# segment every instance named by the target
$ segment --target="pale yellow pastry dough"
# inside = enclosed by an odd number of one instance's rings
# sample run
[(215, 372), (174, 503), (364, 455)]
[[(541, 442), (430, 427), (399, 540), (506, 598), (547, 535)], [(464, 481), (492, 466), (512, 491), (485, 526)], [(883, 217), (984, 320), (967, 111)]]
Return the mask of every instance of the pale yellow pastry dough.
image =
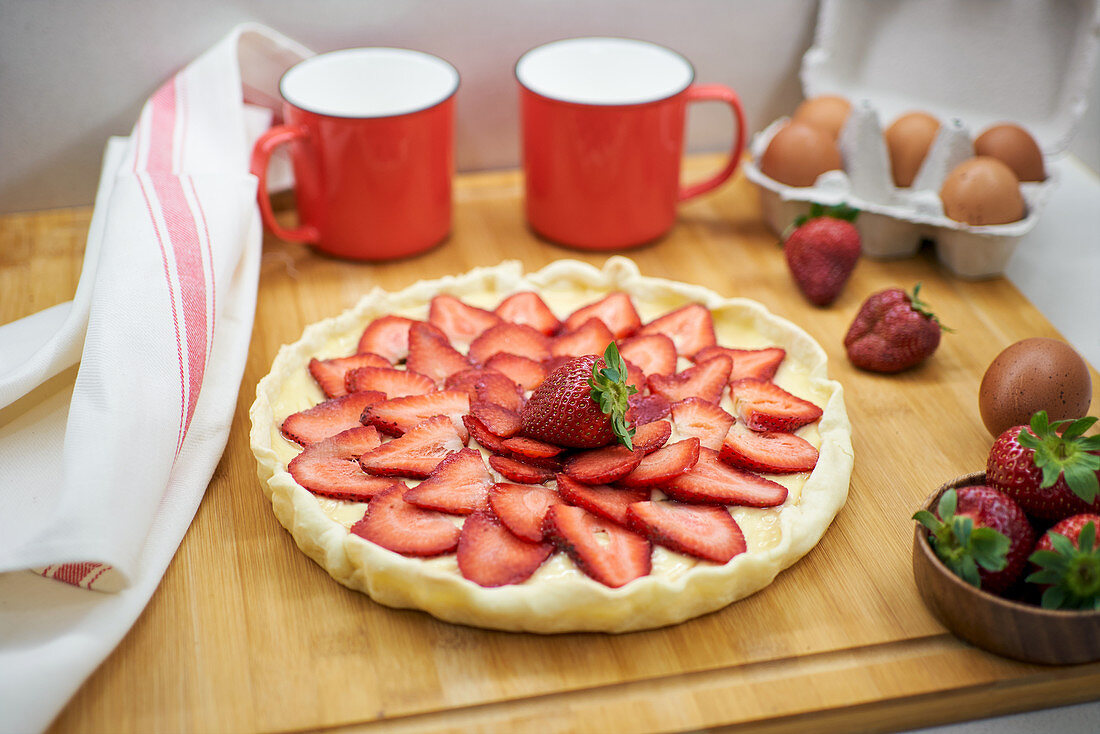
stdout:
[[(251, 446), (257, 460), (259, 477), (277, 517), (301, 549), (341, 583), (387, 606), (420, 609), (446, 621), (498, 629), (547, 633), (574, 631), (624, 632), (673, 624), (717, 609), (761, 589), (815, 545), (846, 500), (853, 461), (848, 420), (840, 384), (826, 377), (826, 354), (807, 333), (748, 299), (727, 299), (702, 287), (641, 275), (632, 260), (612, 256), (601, 270), (578, 261), (562, 260), (527, 275), (516, 261), (462, 275), (417, 283), (395, 294), (375, 289), (348, 312), (307, 327), (299, 341), (281, 348), (268, 375), (260, 381), (251, 411)], [(560, 318), (614, 290), (630, 293), (643, 322), (690, 302), (700, 302), (712, 311), (719, 344), (737, 348), (783, 347), (788, 354), (775, 378), (778, 385), (824, 408), (822, 419), (798, 432), (820, 449), (820, 460), (811, 475), (769, 476), (789, 487), (789, 498), (780, 508), (730, 508), (745, 534), (749, 550), (723, 566), (705, 562), (654, 546), (652, 574), (613, 590), (583, 575), (564, 554), (556, 553), (525, 583), (495, 588), (482, 588), (459, 575), (454, 555), (431, 559), (406, 558), (349, 533), (348, 527), (361, 517), (367, 505), (319, 498), (297, 484), (285, 468), (300, 448), (282, 437), (278, 428), (285, 417), (324, 399), (307, 370), (308, 359), (351, 355), (366, 324), (387, 313), (426, 320), (429, 300), (438, 293), (450, 293), (472, 305), (492, 309), (507, 295), (522, 290), (536, 290)]]

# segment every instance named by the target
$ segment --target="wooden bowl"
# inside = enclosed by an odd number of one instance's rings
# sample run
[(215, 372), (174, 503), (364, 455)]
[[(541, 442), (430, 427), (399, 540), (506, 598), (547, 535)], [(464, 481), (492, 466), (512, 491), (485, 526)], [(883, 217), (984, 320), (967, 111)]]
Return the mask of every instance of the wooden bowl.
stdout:
[[(952, 633), (978, 647), (1003, 656), (1027, 662), (1049, 664), (1076, 664), (1100, 660), (1100, 611), (1075, 611), (1047, 610), (1037, 606), (1004, 599), (971, 586), (953, 573), (939, 560), (929, 542), (926, 529), (917, 523), (913, 549), (913, 568), (916, 585), (925, 605)], [(941, 494), (948, 489), (985, 484), (985, 473), (975, 473), (960, 477), (942, 486), (925, 501), (923, 508), (934, 512)]]

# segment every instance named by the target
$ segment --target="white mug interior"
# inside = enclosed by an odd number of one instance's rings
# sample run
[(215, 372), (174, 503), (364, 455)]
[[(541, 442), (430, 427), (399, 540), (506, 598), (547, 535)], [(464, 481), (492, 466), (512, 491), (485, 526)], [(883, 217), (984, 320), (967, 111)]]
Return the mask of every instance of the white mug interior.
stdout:
[(296, 107), (318, 114), (335, 117), (368, 118), (388, 117), (412, 113), (433, 107), (453, 95), (459, 85), (459, 74), (451, 64), (435, 56), (415, 50), (382, 47), (347, 49), (321, 54), (302, 61), (285, 73), (280, 82), (280, 91), (285, 100)]
[(561, 40), (540, 46), (524, 54), (515, 65), (516, 79), (526, 88), (542, 96), (565, 102), (598, 105), (618, 105), (641, 104), (662, 100), (680, 93), (693, 82), (694, 69), (683, 56), (669, 49), (649, 42), (632, 39), (608, 37), (590, 37)]

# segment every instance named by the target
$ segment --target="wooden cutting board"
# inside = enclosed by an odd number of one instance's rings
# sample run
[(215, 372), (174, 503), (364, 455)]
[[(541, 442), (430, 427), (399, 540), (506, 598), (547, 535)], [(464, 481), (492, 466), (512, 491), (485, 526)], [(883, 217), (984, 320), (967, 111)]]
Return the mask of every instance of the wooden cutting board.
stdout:
[[(54, 732), (278, 732), (326, 729), (416, 731), (664, 731), (740, 725), (765, 731), (892, 730), (1100, 698), (1100, 664), (1064, 668), (1024, 665), (982, 652), (956, 640), (927, 612), (916, 593), (911, 570), (912, 513), (926, 495), (949, 478), (982, 468), (991, 441), (977, 414), (977, 388), (986, 366), (1004, 346), (1028, 336), (1059, 336), (1047, 321), (1006, 279), (969, 283), (948, 276), (929, 253), (899, 262), (861, 261), (840, 300), (827, 310), (810, 307), (793, 287), (775, 238), (761, 223), (756, 192), (744, 179), (684, 206), (675, 231), (656, 244), (631, 252), (642, 273), (701, 284), (723, 295), (750, 297), (806, 328), (830, 354), (830, 374), (844, 384), (856, 458), (848, 503), (818, 546), (762, 592), (718, 612), (666, 629), (621, 635), (577, 634), (547, 637), (479, 630), (442, 623), (420, 612), (390, 610), (340, 586), (296, 548), (261, 492), (248, 444), (248, 407), (279, 346), (297, 339), (305, 325), (343, 311), (371, 288), (400, 289), (415, 281), (518, 258), (530, 270), (564, 257), (600, 265), (608, 256), (567, 250), (536, 239), (523, 224), (521, 175), (506, 171), (458, 178), (453, 236), (443, 246), (415, 259), (378, 265), (343, 262), (270, 238), (265, 243), (256, 324), (229, 443), (196, 518), (150, 604), (121, 645), (79, 691), (52, 727)], [(0, 324), (68, 298), (75, 288), (90, 209), (0, 217)], [(947, 335), (935, 357), (920, 368), (893, 377), (860, 372), (849, 366), (840, 342), (859, 304), (873, 290), (921, 281), (927, 301), (956, 333)], [(691, 159), (687, 178), (718, 167), (718, 157)]]

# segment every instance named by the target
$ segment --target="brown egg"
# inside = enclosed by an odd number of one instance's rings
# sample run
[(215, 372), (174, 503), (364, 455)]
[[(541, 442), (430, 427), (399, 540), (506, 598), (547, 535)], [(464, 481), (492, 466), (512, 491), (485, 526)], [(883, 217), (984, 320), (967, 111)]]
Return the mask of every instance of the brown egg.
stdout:
[(1008, 166), (995, 158), (987, 157), (976, 157), (967, 160), (957, 166), (945, 179), (940, 192), (945, 214), (949, 218), (975, 226), (1002, 224), (1021, 220), (1026, 214), (1026, 206), (1021, 194), (1016, 176)]
[(1018, 125), (1006, 123), (992, 126), (983, 132), (974, 142), (975, 154), (979, 156), (989, 156), (999, 159), (1012, 169), (1020, 181), (1038, 182), (1046, 179), (1042, 153), (1034, 138), (1025, 130)]
[(810, 187), (823, 172), (842, 168), (841, 156), (834, 140), (817, 128), (801, 123), (791, 121), (781, 128), (771, 140), (760, 161), (760, 170), (772, 179), (789, 186)]
[(1036, 337), (1022, 340), (1009, 346), (996, 357), (986, 371), (979, 388), (979, 410), (984, 424), (994, 437), (1010, 427), (1029, 423), (1032, 415), (1039, 410), (1045, 410), (1051, 421), (1084, 417), (1088, 413), (1092, 392), (1090, 375), (1085, 361), (1065, 342), (1056, 339)]
[(910, 112), (896, 119), (885, 131), (884, 136), (890, 160), (892, 175), (896, 186), (903, 189), (911, 186), (938, 132), (940, 124), (936, 118), (924, 112)]
[(851, 106), (848, 100), (842, 97), (834, 95), (821, 95), (803, 101), (794, 112), (792, 119), (815, 127), (827, 133), (832, 139), (836, 140), (851, 111)]

